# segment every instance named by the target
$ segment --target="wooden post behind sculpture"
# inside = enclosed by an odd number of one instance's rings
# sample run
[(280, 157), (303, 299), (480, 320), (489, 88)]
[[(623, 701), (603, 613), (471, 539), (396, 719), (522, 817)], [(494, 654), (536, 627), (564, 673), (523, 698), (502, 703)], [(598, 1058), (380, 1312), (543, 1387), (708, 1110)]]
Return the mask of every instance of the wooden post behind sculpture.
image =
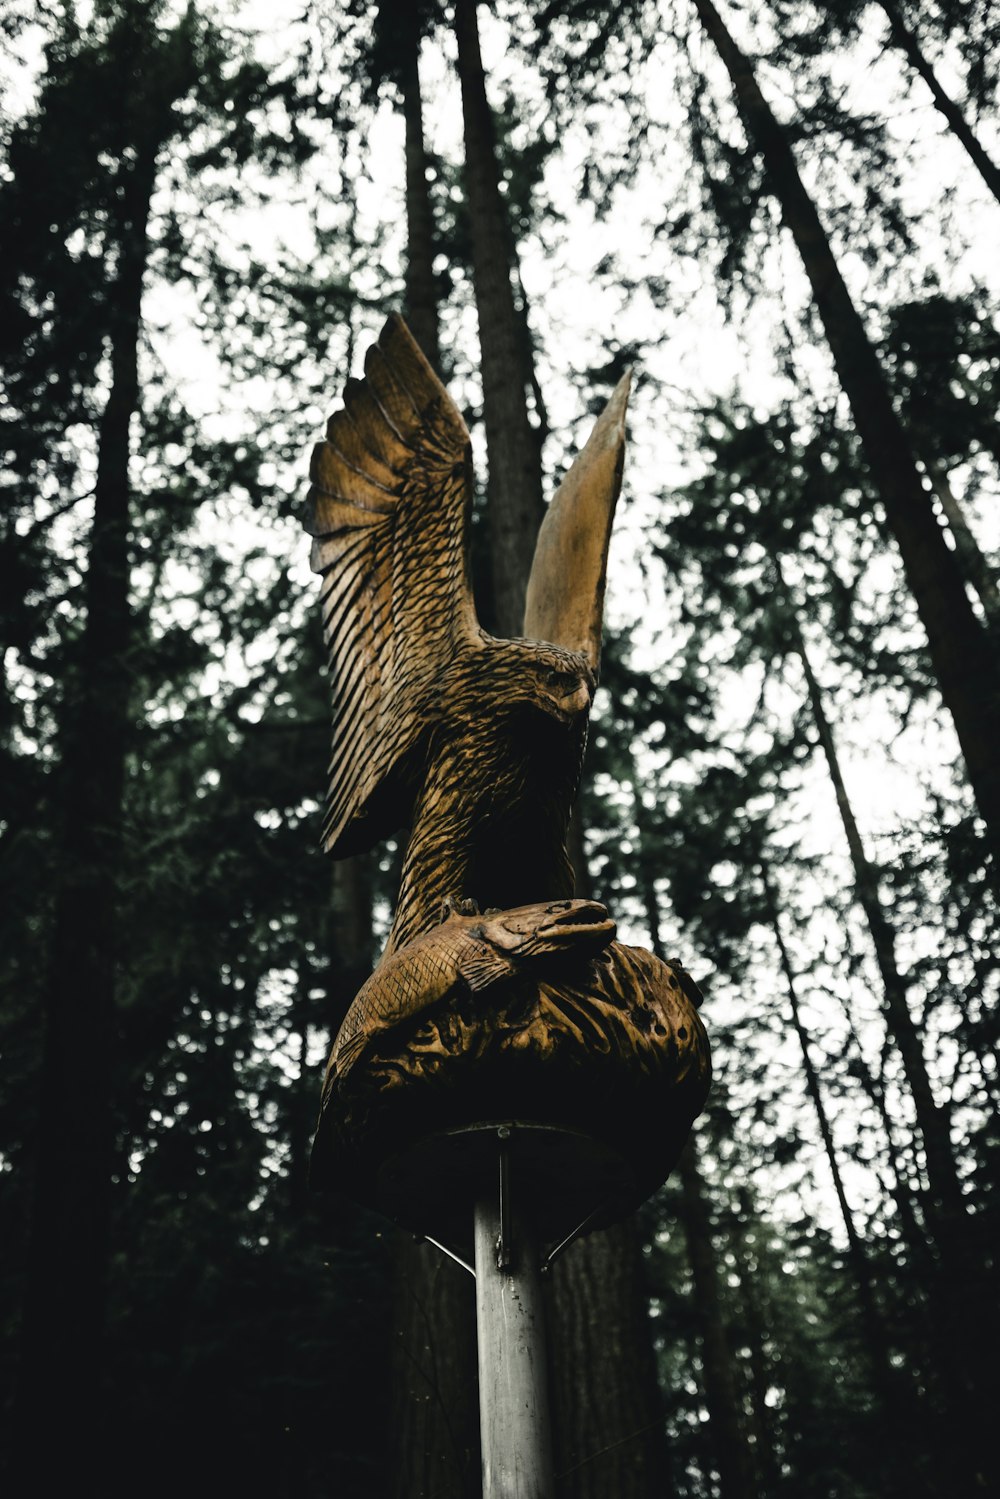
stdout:
[(333, 739), (324, 844), (337, 857), (359, 852), (403, 826), (411, 828), (392, 931), (380, 964), (359, 991), (337, 1035), (327, 1070), (311, 1163), (313, 1185), (347, 1192), (476, 1265), (485, 1492), (489, 1499), (550, 1499), (552, 1484), (540, 1277), (542, 1251), (630, 1213), (666, 1178), (706, 1097), (710, 1074), (707, 1038), (696, 1009), (701, 996), (682, 967), (615, 941), (615, 923), (596, 901), (574, 899), (565, 842), (597, 677), (607, 548), (621, 478), (628, 377), (620, 383), (545, 515), (529, 584), (523, 640), (495, 640), (478, 623), (467, 572), (472, 450), (462, 417), (399, 318), (391, 317), (314, 454), (308, 520), (321, 591), (333, 710)]

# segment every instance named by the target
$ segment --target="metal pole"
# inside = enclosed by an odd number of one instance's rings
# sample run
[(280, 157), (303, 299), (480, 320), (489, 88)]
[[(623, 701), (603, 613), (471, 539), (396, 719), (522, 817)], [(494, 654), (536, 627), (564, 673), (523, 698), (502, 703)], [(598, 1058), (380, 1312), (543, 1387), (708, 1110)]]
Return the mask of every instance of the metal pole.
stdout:
[(484, 1192), (475, 1209), (475, 1252), (479, 1380), (484, 1499), (555, 1499), (548, 1402), (547, 1369), (539, 1247), (525, 1206), (510, 1197), (505, 1141), (501, 1135), (500, 1191)]

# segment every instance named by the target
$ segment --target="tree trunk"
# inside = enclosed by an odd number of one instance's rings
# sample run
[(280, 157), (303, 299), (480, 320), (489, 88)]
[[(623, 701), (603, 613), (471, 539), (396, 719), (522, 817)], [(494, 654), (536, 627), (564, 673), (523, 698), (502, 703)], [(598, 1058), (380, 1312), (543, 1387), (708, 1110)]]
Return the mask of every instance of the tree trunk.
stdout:
[[(879, 1117), (888, 1149), (888, 1169), (891, 1179), (888, 1185), (881, 1183), (895, 1206), (904, 1240), (914, 1266), (918, 1267), (923, 1280), (929, 1283), (933, 1270), (933, 1255), (926, 1226), (918, 1223), (915, 1204), (919, 1191), (919, 1182), (914, 1182), (911, 1168), (900, 1149), (897, 1138), (897, 1126), (892, 1117), (881, 1080), (871, 1072), (861, 1047), (852, 1016), (845, 1006), (845, 1020), (849, 1030), (851, 1047), (854, 1053), (856, 1074), (866, 1097)], [(918, 1170), (917, 1164), (913, 1163), (913, 1172)]]
[[(372, 854), (366, 853), (332, 863), (330, 908), (316, 926), (314, 952), (326, 955), (325, 971), (315, 972), (308, 951), (301, 958), (293, 1015), (293, 1028), (300, 1036), (299, 1085), (290, 1099), (288, 1181), (292, 1218), (301, 1219), (314, 1202), (308, 1184), (309, 1155), (316, 1124), (322, 1081), (307, 1066), (309, 1031), (315, 1025), (327, 1030), (331, 1046), (352, 1001), (374, 968), (372, 914), (374, 899)], [(322, 989), (321, 1012), (309, 992), (318, 985)]]
[(886, 1023), (901, 1060), (923, 1150), (928, 1189), (924, 1199), (924, 1217), (941, 1259), (931, 1285), (936, 1344), (944, 1375), (941, 1388), (956, 1431), (963, 1434), (958, 1445), (973, 1493), (984, 1487), (992, 1461), (985, 1442), (985, 1408), (978, 1374), (987, 1341), (985, 1327), (993, 1324), (991, 1289), (980, 1269), (980, 1255), (973, 1248), (974, 1220), (969, 1216), (951, 1140), (949, 1111), (935, 1103), (920, 1036), (907, 1001), (907, 986), (897, 966), (894, 934), (881, 902), (877, 870), (867, 858), (841, 772), (835, 742), (795, 613), (796, 643), (813, 717), (832, 781), (854, 871), (855, 895), (868, 923), (886, 1002)]
[(410, 44), (403, 49), (400, 74), (400, 86), (405, 126), (405, 151), (407, 242), (405, 289), (405, 315), (411, 331), (434, 369), (439, 370), (438, 308), (433, 268), (435, 235), (428, 183), (419, 70), (420, 34), (416, 9), (403, 7), (399, 24), (407, 24), (411, 30)]
[(677, 1169), (682, 1190), (683, 1224), (693, 1279), (697, 1322), (702, 1348), (703, 1389), (710, 1420), (711, 1461), (718, 1475), (721, 1499), (752, 1499), (755, 1492), (750, 1455), (744, 1429), (745, 1416), (739, 1390), (739, 1375), (726, 1331), (709, 1210), (695, 1152), (695, 1144), (692, 1138), (683, 1149)]
[[(475, 1294), (471, 1278), (430, 1245), (399, 1232), (393, 1254), (391, 1381), (392, 1492), (399, 1499), (469, 1499), (480, 1494), (480, 1473)], [(405, 126), (407, 241), (406, 314), (412, 333), (436, 370), (440, 367), (438, 304), (433, 272), (434, 222), (426, 167), (419, 72), (419, 28), (415, 11), (404, 6), (398, 21), (411, 31), (411, 46), (404, 51), (399, 75)]]
[(949, 1112), (935, 1103), (919, 1034), (907, 1001), (907, 985), (898, 967), (894, 935), (880, 898), (878, 872), (867, 856), (847, 792), (832, 731), (804, 641), (796, 621), (796, 650), (802, 667), (812, 715), (834, 789), (853, 869), (855, 893), (870, 933), (886, 1001), (886, 1015), (892, 1038), (899, 1052), (914, 1107), (924, 1153), (929, 1192), (928, 1222), (943, 1257), (957, 1271), (956, 1255), (967, 1210), (958, 1175), (950, 1134)]
[(734, 42), (712, 0), (692, 0), (698, 15), (729, 73), (750, 142), (763, 158), (770, 188), (781, 205), (783, 219), (798, 248), (830, 346), (837, 372), (849, 401), (866, 460), (901, 555), (905, 575), (922, 620), (942, 697), (953, 719), (979, 810), (986, 825), (996, 873), (1000, 879), (1000, 759), (995, 748), (1000, 736), (1000, 665), (990, 650), (987, 634), (972, 610), (956, 560), (947, 545), (890, 398), (883, 371), (841, 275), (814, 204), (803, 185), (788, 138), (763, 97), (750, 64)]
[[(774, 1413), (766, 1399), (771, 1385), (780, 1384), (779, 1357), (774, 1349), (766, 1305), (762, 1303), (759, 1246), (753, 1252), (749, 1243), (748, 1227), (760, 1222), (748, 1187), (741, 1187), (739, 1191), (731, 1241), (739, 1287), (739, 1297), (748, 1337), (748, 1389), (754, 1445), (754, 1464), (759, 1487), (766, 1496), (777, 1496), (781, 1491), (781, 1466), (778, 1455)], [(757, 1263), (751, 1266), (750, 1259), (752, 1251)]]
[(543, 510), (540, 457), (536, 434), (529, 419), (523, 380), (524, 350), (511, 284), (509, 221), (500, 187), (493, 118), (487, 98), (479, 44), (476, 0), (455, 0), (455, 27), (465, 135), (465, 188), (469, 213), (475, 293), (479, 325), (485, 425), (489, 468), (488, 513), (495, 619), (490, 623), (500, 635), (516, 637), (521, 634), (525, 590)]
[[(662, 1492), (665, 1475), (663, 1420), (642, 1285), (642, 1260), (637, 1224), (632, 1220), (610, 1231), (587, 1236), (555, 1266), (551, 1298), (553, 1407), (555, 1415), (556, 1466), (564, 1499), (584, 1499), (613, 1492), (622, 1499), (643, 1499)], [(526, 588), (543, 508), (539, 443), (528, 415), (526, 391), (535, 384), (524, 320), (526, 309), (515, 307), (511, 276), (511, 230), (499, 183), (493, 120), (486, 96), (474, 0), (456, 0), (455, 23), (465, 128), (466, 180), (480, 337), (489, 472), (488, 509), (496, 629), (514, 637), (522, 632)]]
[(991, 567), (968, 524), (961, 504), (951, 486), (946, 468), (936, 460), (923, 456), (921, 460), (955, 543), (955, 550), (966, 577), (978, 596), (985, 616), (992, 629), (1000, 631), (1000, 592)]
[(108, 1420), (102, 1409), (103, 1347), (114, 1138), (116, 901), (123, 823), (122, 810), (131, 685), (130, 542), (130, 428), (139, 404), (137, 359), (149, 207), (155, 173), (155, 152), (145, 147), (123, 181), (116, 235), (119, 270), (110, 303), (110, 390), (98, 427), (94, 513), (85, 586), (86, 622), (64, 702), (59, 779), (62, 843), (46, 980), (40, 1117), (35, 1145), (35, 1176), (15, 1459), (31, 1477), (31, 1488), (55, 1492), (62, 1483), (102, 1469), (94, 1463)]
[(288, 1152), (287, 1182), (289, 1217), (297, 1224), (305, 1217), (311, 1204), (308, 1180), (308, 1167), (311, 1137), (315, 1127), (317, 1090), (310, 1085), (316, 1080), (308, 1064), (309, 1029), (313, 1019), (313, 1004), (310, 992), (314, 981), (308, 956), (304, 955), (300, 960), (291, 1012), (291, 1022), (294, 1033), (298, 1035), (297, 1062), (297, 1086), (289, 1090), (287, 1128)]
[(878, 4), (888, 18), (892, 40), (903, 52), (911, 66), (928, 88), (935, 106), (944, 117), (949, 127), (965, 149), (992, 195), (1000, 202), (1000, 171), (978, 140), (959, 108), (942, 87), (933, 69), (923, 54), (916, 36), (907, 24), (899, 5), (893, 0), (878, 0)]
[[(648, 1312), (645, 1267), (636, 1218), (631, 1218), (609, 1230), (590, 1234), (554, 1265), (550, 1313), (555, 1446), (563, 1499), (601, 1499), (610, 1494), (628, 1499), (661, 1498), (669, 1481), (664, 1414)], [(586, 854), (583, 825), (578, 801), (569, 825), (568, 842), (576, 896), (596, 899)]]
[[(794, 1028), (801, 1052), (808, 1096), (813, 1106), (848, 1243), (848, 1261), (857, 1290), (866, 1351), (874, 1385), (895, 1435), (900, 1454), (906, 1453), (905, 1435), (914, 1414), (892, 1366), (883, 1318), (878, 1308), (873, 1274), (848, 1201), (818, 1074), (809, 1049), (809, 1037), (802, 1020), (796, 979), (782, 930), (777, 901), (766, 864), (761, 860), (759, 866), (767, 911), (778, 951)], [(906, 1492), (929, 1492), (922, 1477), (915, 1473), (906, 1473)]]
[(665, 1413), (658, 1388), (646, 1290), (644, 1263), (635, 1218), (578, 1241), (553, 1268), (550, 1310), (550, 1351), (557, 1480), (560, 1499), (661, 1499), (666, 1491)]
[[(392, 1351), (394, 1475), (392, 1493), (395, 1499), (477, 1499), (481, 1494), (475, 1300), (475, 1287), (470, 1275), (431, 1245), (400, 1236), (397, 1243), (393, 1317)], [(469, 1208), (471, 1234), (472, 1204)]]

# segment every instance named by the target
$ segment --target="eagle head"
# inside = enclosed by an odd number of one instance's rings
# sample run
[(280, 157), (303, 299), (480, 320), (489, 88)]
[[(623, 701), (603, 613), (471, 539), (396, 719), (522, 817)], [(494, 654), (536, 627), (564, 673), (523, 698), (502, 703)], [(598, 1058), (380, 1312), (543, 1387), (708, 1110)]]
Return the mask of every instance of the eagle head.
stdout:
[(560, 723), (571, 726), (588, 717), (596, 687), (596, 678), (585, 657), (581, 654), (543, 643), (525, 641), (520, 643), (525, 648), (523, 688), (529, 703)]
[(565, 730), (585, 730), (596, 687), (596, 677), (585, 656), (556, 645), (525, 639), (482, 637), (478, 650), (460, 653), (437, 681), (430, 717), (451, 725), (452, 732), (467, 733), (488, 724), (493, 735), (499, 721), (541, 713), (550, 725)]

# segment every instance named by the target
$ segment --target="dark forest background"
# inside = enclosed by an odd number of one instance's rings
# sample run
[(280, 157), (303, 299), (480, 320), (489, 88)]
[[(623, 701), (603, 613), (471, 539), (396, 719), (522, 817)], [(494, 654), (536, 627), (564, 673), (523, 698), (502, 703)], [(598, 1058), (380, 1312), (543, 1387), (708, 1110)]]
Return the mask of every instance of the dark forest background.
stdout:
[(308, 1192), (307, 1154), (329, 1040), (385, 938), (399, 850), (333, 865), (317, 849), (328, 729), (316, 593), (298, 520), (310, 447), (388, 310), (401, 306), (477, 432), (476, 588), (484, 623), (517, 634), (529, 546), (547, 494), (625, 366), (638, 372), (603, 669), (576, 838), (579, 883), (610, 904), (627, 936), (686, 962), (703, 988), (717, 1076), (710, 1104), (675, 1175), (632, 1222), (573, 1246), (551, 1285), (557, 1454), (564, 1499), (868, 1499), (997, 1491), (991, 1364), (997, 1344), (1000, 701), (997, 59), (1000, 19), (987, 1), (553, 0), (171, 4), (166, 0), (10, 0), (1, 15), (0, 357), (2, 361), (0, 813), (0, 1359), (6, 1492), (361, 1498), (464, 1499), (479, 1492), (471, 1284), (461, 1270), (362, 1210)]

